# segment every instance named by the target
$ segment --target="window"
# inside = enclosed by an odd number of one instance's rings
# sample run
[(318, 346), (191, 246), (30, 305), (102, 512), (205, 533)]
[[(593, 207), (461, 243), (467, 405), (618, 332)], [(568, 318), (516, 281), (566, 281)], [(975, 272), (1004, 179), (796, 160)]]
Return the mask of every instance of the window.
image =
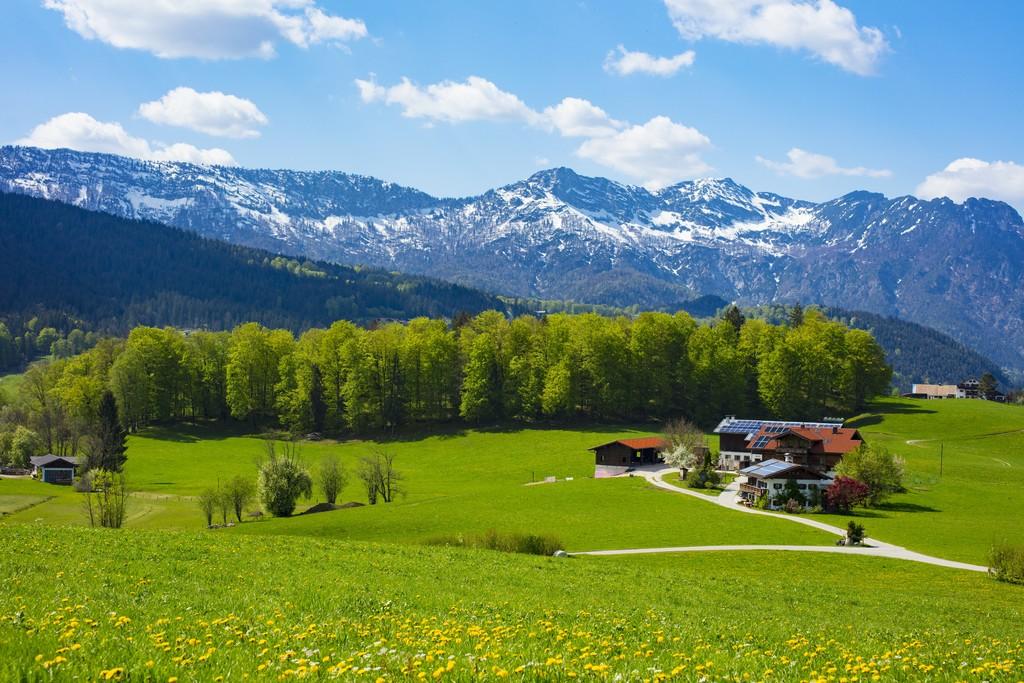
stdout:
[(774, 489), (779, 490), (783, 488), (783, 484), (781, 483), (774, 483), (773, 486)]
[(805, 490), (807, 489), (807, 485), (805, 484), (798, 484), (798, 488), (801, 490)]

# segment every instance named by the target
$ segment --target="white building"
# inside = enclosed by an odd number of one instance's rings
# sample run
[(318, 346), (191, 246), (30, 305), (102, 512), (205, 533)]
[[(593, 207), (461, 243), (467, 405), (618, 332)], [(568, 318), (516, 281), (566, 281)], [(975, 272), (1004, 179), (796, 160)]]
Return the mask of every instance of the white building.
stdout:
[(740, 470), (739, 475), (746, 478), (740, 480), (740, 498), (752, 504), (764, 496), (768, 496), (769, 507), (778, 507), (773, 504), (773, 499), (785, 490), (789, 482), (794, 481), (807, 503), (818, 494), (822, 494), (832, 482), (832, 476), (811, 469), (799, 464), (772, 459), (768, 459)]

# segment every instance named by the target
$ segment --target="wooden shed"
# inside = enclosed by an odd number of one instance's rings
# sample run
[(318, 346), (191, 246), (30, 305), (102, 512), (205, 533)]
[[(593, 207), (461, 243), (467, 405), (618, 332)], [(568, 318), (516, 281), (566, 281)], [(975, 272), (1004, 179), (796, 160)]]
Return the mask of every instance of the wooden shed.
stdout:
[(661, 437), (642, 437), (616, 440), (588, 449), (595, 452), (595, 465), (626, 467), (659, 463), (663, 462), (660, 453), (668, 445), (666, 440)]

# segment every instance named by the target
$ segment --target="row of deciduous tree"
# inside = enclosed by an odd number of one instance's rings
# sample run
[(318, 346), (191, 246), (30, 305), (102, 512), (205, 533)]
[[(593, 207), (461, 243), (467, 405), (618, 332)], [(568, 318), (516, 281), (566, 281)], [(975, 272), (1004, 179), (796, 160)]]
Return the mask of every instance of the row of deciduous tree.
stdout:
[(84, 354), (30, 370), (23, 384), (23, 399), (45, 442), (73, 439), (75, 421), (93, 422), (104, 388), (115, 394), (122, 420), (130, 430), (152, 422), (200, 418), (248, 420), (263, 425), (278, 423), (296, 432), (364, 431), (459, 419), (477, 423), (547, 419), (634, 419), (684, 415), (706, 426), (727, 413), (764, 413), (798, 419), (855, 411), (870, 397), (887, 389), (891, 374), (881, 349), (867, 332), (850, 329), (810, 313), (797, 325), (772, 325), (733, 314), (711, 325), (699, 325), (687, 314), (644, 313), (632, 319), (583, 314), (508, 319), (498, 312), (486, 312), (453, 325), (425, 318), (364, 329), (343, 320), (325, 329), (310, 329), (297, 339), (289, 332), (246, 323), (229, 332), (183, 332), (173, 329), (136, 327), (125, 340), (106, 340)]

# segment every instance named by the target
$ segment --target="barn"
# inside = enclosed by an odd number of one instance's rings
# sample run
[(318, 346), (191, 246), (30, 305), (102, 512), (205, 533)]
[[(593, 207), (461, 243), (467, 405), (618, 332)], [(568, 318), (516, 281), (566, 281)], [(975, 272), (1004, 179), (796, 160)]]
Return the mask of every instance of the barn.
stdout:
[(597, 466), (629, 467), (643, 465), (663, 463), (660, 453), (669, 445), (663, 437), (639, 437), (612, 441), (589, 449), (595, 453), (595, 462)]
[(78, 462), (77, 458), (65, 456), (58, 456), (49, 454), (41, 456), (33, 456), (29, 459), (33, 467), (33, 476), (37, 476), (43, 483), (64, 484), (72, 484)]

